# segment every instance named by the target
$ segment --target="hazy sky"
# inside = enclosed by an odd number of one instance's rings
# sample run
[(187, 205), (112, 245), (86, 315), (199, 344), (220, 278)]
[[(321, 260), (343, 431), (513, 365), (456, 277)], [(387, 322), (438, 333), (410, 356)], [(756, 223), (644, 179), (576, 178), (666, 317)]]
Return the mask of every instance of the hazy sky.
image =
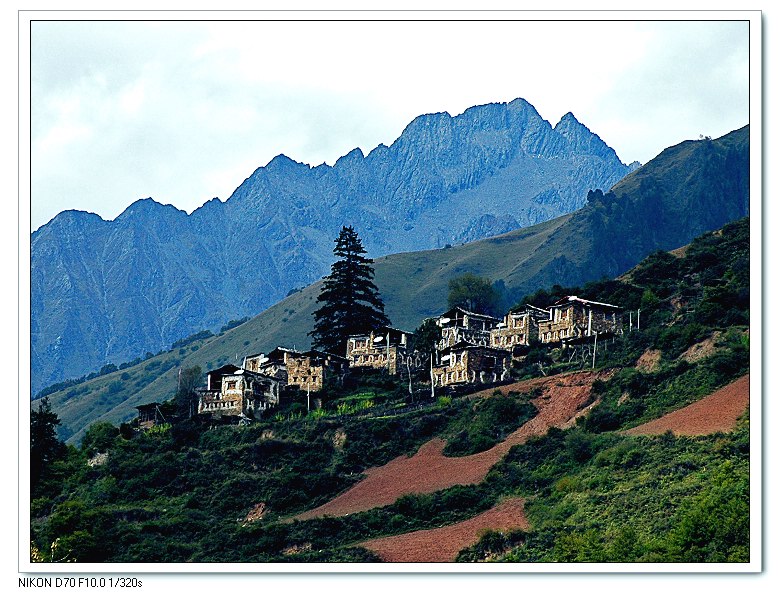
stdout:
[(748, 123), (748, 23), (742, 22), (210, 22), (33, 22), (31, 25), (31, 223), (33, 231), (64, 209), (89, 210), (111, 220), (136, 199), (150, 197), (190, 212), (215, 195), (224, 201), (247, 176), (279, 153), (312, 165), (333, 162), (356, 146), (366, 153), (381, 143), (391, 144), (417, 114), (443, 111), (456, 115), (471, 105), (525, 98), (553, 125), (569, 111), (616, 150), (623, 162), (647, 162), (666, 147), (702, 134), (716, 137)]

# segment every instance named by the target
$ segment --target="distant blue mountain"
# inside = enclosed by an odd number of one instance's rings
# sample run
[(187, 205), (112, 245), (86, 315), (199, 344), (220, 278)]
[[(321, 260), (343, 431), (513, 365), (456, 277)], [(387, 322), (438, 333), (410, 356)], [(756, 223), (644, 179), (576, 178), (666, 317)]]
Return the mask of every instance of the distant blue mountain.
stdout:
[(371, 256), (441, 247), (471, 241), (542, 222), (582, 207), (591, 188), (607, 190), (639, 164), (624, 165), (613, 150), (569, 113), (553, 128), (525, 99), (510, 102), (476, 106), (455, 117), (443, 112), (416, 117), (391, 146), (380, 145), (366, 155), (356, 148), (332, 165), (309, 166), (280, 155), (246, 179), (227, 201), (211, 200), (190, 215), (150, 199), (136, 201), (112, 222), (78, 210), (63, 212), (32, 234), (32, 392), (51, 383), (92, 372), (108, 362), (117, 363), (168, 347), (172, 342), (203, 328), (218, 329), (225, 321), (259, 313), (296, 288), (310, 284), (328, 272), (332, 259), (333, 241), (342, 225), (354, 225)]

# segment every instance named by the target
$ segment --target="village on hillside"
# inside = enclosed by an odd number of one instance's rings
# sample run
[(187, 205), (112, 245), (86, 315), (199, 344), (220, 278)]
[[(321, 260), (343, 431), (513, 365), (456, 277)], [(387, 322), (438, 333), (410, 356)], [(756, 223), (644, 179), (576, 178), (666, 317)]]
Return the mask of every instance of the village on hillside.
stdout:
[[(509, 380), (512, 361), (523, 359), (534, 343), (544, 347), (565, 349), (585, 344), (592, 345), (623, 333), (622, 309), (616, 305), (592, 301), (575, 296), (565, 296), (544, 309), (529, 305), (506, 314), (503, 319), (455, 307), (432, 319), (441, 333), (433, 353), (422, 352), (412, 346), (412, 333), (385, 325), (365, 335), (349, 336), (344, 356), (313, 349), (306, 351), (277, 347), (269, 353), (258, 353), (245, 356), (240, 366), (229, 364), (207, 371), (205, 385), (197, 390), (197, 416), (217, 421), (247, 423), (264, 412), (278, 408), (283, 402), (285, 394), (305, 394), (308, 408), (322, 404), (316, 396), (331, 378), (341, 382), (354, 369), (377, 369), (393, 376), (427, 370), (431, 388), (452, 388), (472, 384), (489, 385)], [(138, 406), (138, 427), (147, 428), (163, 421), (158, 401)]]

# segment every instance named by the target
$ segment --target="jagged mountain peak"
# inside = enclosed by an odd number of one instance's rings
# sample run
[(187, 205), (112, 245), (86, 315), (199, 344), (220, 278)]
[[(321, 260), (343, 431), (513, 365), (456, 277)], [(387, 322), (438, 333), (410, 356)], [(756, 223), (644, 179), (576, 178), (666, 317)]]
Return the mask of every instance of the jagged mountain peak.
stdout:
[(570, 111), (563, 115), (556, 126), (556, 130), (560, 126), (576, 126), (578, 125), (586, 128), (574, 115), (571, 111)]
[(358, 146), (346, 154), (342, 156), (338, 159), (334, 165), (334, 169), (340, 166), (344, 166), (351, 163), (364, 160), (365, 156), (362, 150)]
[(119, 215), (113, 220), (116, 222), (126, 221), (138, 218), (144, 218), (152, 214), (155, 216), (166, 215), (185, 215), (187, 213), (170, 204), (163, 204), (150, 197), (138, 199), (129, 206)]
[(219, 197), (214, 197), (206, 202), (201, 206), (195, 209), (190, 216), (194, 217), (209, 216), (213, 215), (224, 207), (225, 202), (223, 202)]
[(507, 103), (508, 108), (517, 111), (529, 111), (538, 116), (541, 117), (535, 107), (529, 102), (525, 98), (518, 97)]
[(307, 164), (295, 160), (284, 154), (278, 154), (270, 161), (265, 168), (270, 171), (276, 172), (283, 170), (287, 170), (301, 167), (310, 168)]
[(31, 240), (33, 241), (44, 232), (77, 232), (77, 229), (87, 226), (94, 225), (99, 225), (107, 222), (97, 214), (83, 210), (69, 209), (59, 213), (47, 223), (36, 230), (32, 233)]
[(391, 148), (405, 143), (411, 139), (424, 136), (432, 130), (440, 129), (443, 126), (449, 126), (453, 117), (447, 112), (436, 112), (422, 115), (415, 117), (404, 129), (400, 136), (392, 143)]
[(572, 112), (568, 112), (563, 116), (553, 129), (567, 139), (572, 149), (576, 153), (594, 153), (606, 158), (618, 158), (615, 150), (610, 147), (596, 134), (583, 124), (574, 116)]
[(453, 116), (447, 111), (430, 113), (418, 116), (406, 127), (401, 135), (403, 137), (416, 133), (420, 130), (444, 125), (451, 126), (459, 124), (470, 127), (476, 131), (482, 128), (491, 128), (500, 129), (509, 128), (517, 122), (517, 115), (522, 114), (527, 119), (533, 119), (541, 122), (545, 121), (532, 104), (522, 98), (517, 98), (509, 102), (493, 102), (472, 106), (466, 109), (460, 114)]

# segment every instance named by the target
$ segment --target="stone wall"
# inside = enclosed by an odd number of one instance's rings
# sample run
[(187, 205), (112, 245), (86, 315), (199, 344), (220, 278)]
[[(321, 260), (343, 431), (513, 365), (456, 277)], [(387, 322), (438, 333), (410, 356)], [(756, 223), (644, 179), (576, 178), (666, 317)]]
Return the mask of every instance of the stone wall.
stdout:
[(363, 349), (355, 349), (351, 351), (349, 359), (352, 367), (366, 367), (387, 370), (389, 374), (394, 375), (399, 372), (399, 356), (403, 362), (405, 350), (400, 350), (398, 346), (393, 345), (388, 348), (386, 347)]
[(511, 355), (508, 351), (504, 351), (487, 348), (464, 348), (449, 353), (450, 358), (448, 364), (435, 366), (433, 370), (434, 386), (442, 386), (469, 383), (491, 383), (505, 379), (509, 372), (509, 362)]
[(505, 327), (495, 328), (490, 332), (490, 346), (494, 348), (508, 349), (510, 350), (516, 346), (525, 346), (529, 345), (529, 339), (530, 331), (538, 331), (534, 321), (529, 313), (518, 315), (508, 314), (504, 319)]
[(321, 390), (324, 384), (325, 374), (324, 361), (320, 362), (314, 362), (309, 356), (298, 356), (290, 355), (287, 359), (287, 365), (288, 385), (298, 386), (302, 391), (315, 392)]
[(622, 316), (614, 310), (597, 307), (587, 307), (577, 303), (573, 303), (565, 306), (553, 308), (553, 319), (539, 322), (539, 338), (541, 342), (546, 344), (587, 337), (596, 334), (617, 334), (622, 333)]
[(441, 351), (446, 348), (451, 347), (460, 342), (466, 342), (470, 344), (489, 346), (491, 341), (491, 332), (480, 329), (470, 329), (462, 327), (444, 327), (442, 330), (442, 338), (439, 343), (438, 347)]

